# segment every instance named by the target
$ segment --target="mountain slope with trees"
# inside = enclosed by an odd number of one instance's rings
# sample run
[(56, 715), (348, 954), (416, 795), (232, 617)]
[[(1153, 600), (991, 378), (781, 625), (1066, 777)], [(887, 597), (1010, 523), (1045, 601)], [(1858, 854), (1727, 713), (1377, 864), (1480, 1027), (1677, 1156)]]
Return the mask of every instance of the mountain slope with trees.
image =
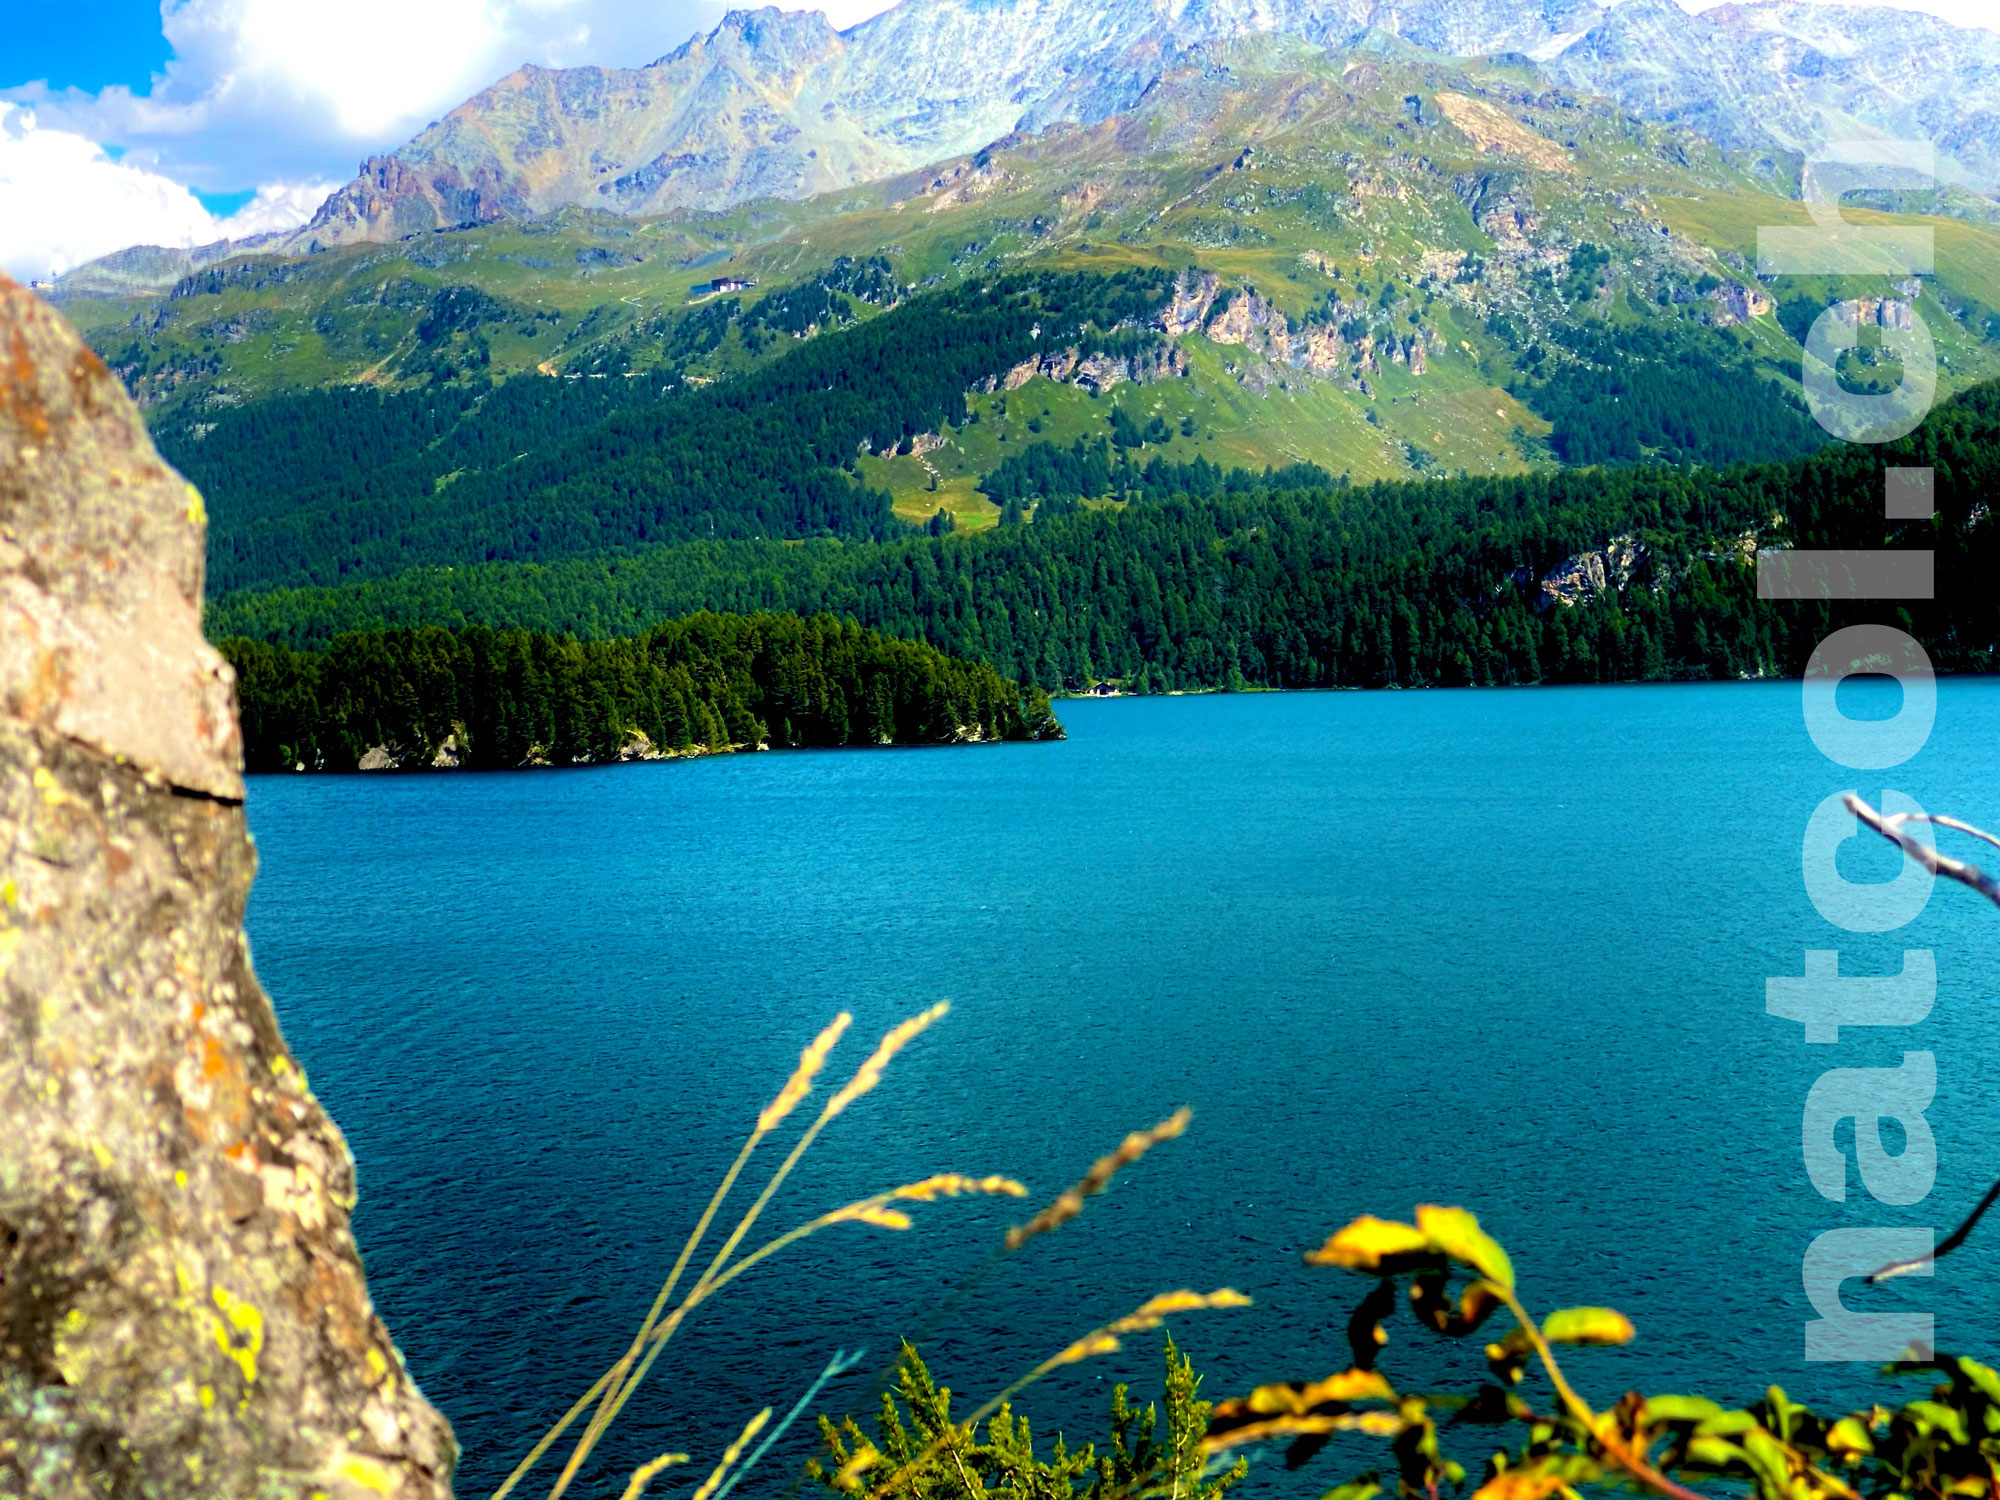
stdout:
[[(1083, 691), (1108, 681), (1142, 691), (1248, 686), (1360, 686), (1642, 680), (1798, 673), (1813, 644), (1838, 624), (1883, 615), (1879, 607), (1758, 600), (1752, 558), (1757, 546), (1933, 547), (1938, 553), (1938, 599), (1896, 611), (1946, 670), (1992, 670), (2000, 658), (2000, 606), (1984, 583), (2000, 565), (2000, 533), (1988, 507), (2000, 486), (2000, 385), (1987, 385), (1940, 407), (1915, 434), (1881, 449), (1838, 446), (1795, 461), (1722, 470), (1644, 467), (1329, 488), (1273, 488), (1278, 476), (1242, 476), (1213, 495), (1141, 498), (977, 533), (885, 543), (705, 543), (548, 565), (418, 570), (341, 589), (233, 594), (211, 606), (209, 631), (308, 646), (373, 623), (485, 623), (604, 636), (637, 633), (650, 621), (705, 609), (825, 612), (967, 657), (1050, 691)], [(1883, 465), (1927, 464), (1938, 470), (1938, 516), (1929, 522), (1882, 520)]]

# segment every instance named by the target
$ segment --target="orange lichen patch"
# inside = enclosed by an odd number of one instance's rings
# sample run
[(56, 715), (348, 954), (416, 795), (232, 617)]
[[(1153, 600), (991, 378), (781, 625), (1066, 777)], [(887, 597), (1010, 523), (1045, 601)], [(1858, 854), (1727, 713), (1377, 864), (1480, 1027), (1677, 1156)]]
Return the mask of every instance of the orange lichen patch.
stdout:
[(212, 1079), (221, 1078), (229, 1069), (229, 1059), (218, 1042), (213, 1037), (204, 1039), (202, 1070), (205, 1077)]
[(86, 346), (78, 350), (69, 370), (73, 396), (87, 415), (95, 415), (99, 407), (104, 384), (111, 379), (109, 368), (93, 350)]
[(10, 388), (8, 392), (7, 409), (31, 439), (37, 442), (45, 441), (52, 432), (45, 406), (38, 391), (36, 378), (37, 366), (21, 328), (17, 326), (12, 332), (10, 343)]
[(67, 667), (67, 650), (55, 647), (37, 657), (34, 676), (18, 690), (13, 709), (20, 718), (37, 722), (68, 696), (71, 679)]

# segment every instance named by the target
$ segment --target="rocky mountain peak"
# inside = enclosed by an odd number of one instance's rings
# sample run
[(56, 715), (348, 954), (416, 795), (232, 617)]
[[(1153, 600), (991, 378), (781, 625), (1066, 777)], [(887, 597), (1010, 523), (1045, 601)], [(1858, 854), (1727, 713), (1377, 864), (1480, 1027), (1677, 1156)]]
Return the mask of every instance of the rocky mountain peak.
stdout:
[(698, 57), (738, 57), (748, 59), (779, 72), (790, 72), (819, 61), (841, 47), (841, 35), (822, 11), (786, 11), (772, 5), (753, 9), (729, 10), (711, 31), (696, 36), (652, 66), (658, 70)]
[(1100, 0), (906, 0), (842, 33), (817, 11), (732, 10), (714, 27), (641, 70), (523, 68), (480, 93), (391, 155), (370, 159), (354, 181), (334, 195), (289, 248), (373, 240), (577, 205), (643, 215), (684, 207), (721, 208), (759, 197), (799, 198), (924, 168), (1018, 134), (1118, 117), (1212, 47), (1263, 34), (1319, 49), (1369, 48), (1435, 59), (1511, 55), (1535, 62), (1558, 86), (1608, 96), (1639, 117), (1683, 124), (1726, 147), (1801, 151), (1854, 130), (1937, 141), (1945, 175), (1988, 191), (2000, 189), (2000, 33), (1954, 28), (1933, 17), (1877, 7), (1752, 0), (1693, 15), (1672, 0)]

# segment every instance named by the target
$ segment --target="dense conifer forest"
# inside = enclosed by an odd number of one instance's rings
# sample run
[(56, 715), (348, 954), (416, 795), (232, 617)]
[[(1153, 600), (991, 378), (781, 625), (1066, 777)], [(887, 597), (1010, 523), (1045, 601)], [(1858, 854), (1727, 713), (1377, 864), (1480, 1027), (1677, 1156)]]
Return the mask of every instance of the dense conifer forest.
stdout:
[[(1780, 460), (1812, 452), (1827, 441), (1799, 399), (1759, 375), (1735, 345), (1722, 336), (1638, 325), (1616, 328), (1589, 324), (1551, 330), (1550, 339), (1571, 357), (1558, 360), (1538, 341), (1519, 353), (1526, 376), (1513, 382), (1516, 393), (1552, 425), (1549, 447), (1564, 463), (1581, 466), (1653, 461), (1718, 466), (1749, 459)], [(1517, 341), (1511, 326), (1497, 330)]]
[[(1336, 488), (1259, 477), (1201, 485), (1218, 493), (1152, 498), (1043, 516), (983, 533), (882, 543), (722, 541), (532, 566), (416, 570), (349, 588), (230, 595), (211, 608), (210, 632), (321, 647), (338, 632), (386, 624), (487, 624), (609, 638), (703, 609), (828, 614), (990, 664), (999, 674), (1055, 692), (1110, 682), (1140, 691), (1250, 686), (1367, 686), (1709, 678), (1799, 672), (1814, 642), (1846, 619), (1900, 617), (1945, 669), (1993, 670), (2000, 641), (2000, 547), (1989, 507), (2000, 488), (2000, 386), (1986, 386), (1941, 406), (1916, 434), (1880, 449), (1837, 445), (1800, 460), (1721, 471), (1643, 466)], [(1898, 609), (1759, 601), (1750, 549), (1757, 545), (1935, 547), (1939, 600)], [(1940, 511), (1933, 522), (1883, 521), (1883, 464), (1933, 464)]]
[(985, 664), (954, 660), (923, 644), (889, 638), (829, 616), (696, 614), (626, 638), (590, 641), (520, 630), (418, 628), (344, 633), (318, 653), (237, 638), (220, 643), (237, 674), (247, 766), (251, 771), (356, 769), (374, 751), (369, 766), (501, 768), (582, 764), (734, 748), (950, 743), (968, 740), (1059, 738), (1062, 732), (1042, 691), (1021, 692)]
[[(659, 326), (668, 363), (638, 373), (622, 368), (614, 344), (591, 375), (434, 382), (395, 391), (350, 387), (298, 392), (236, 407), (177, 411), (158, 426), (160, 450), (209, 498), (211, 589), (218, 592), (358, 582), (416, 567), (559, 560), (697, 540), (900, 540), (915, 533), (857, 473), (861, 453), (906, 451), (914, 438), (967, 420), (966, 392), (1041, 351), (1067, 347), (1116, 352), (1160, 338), (1148, 326), (1172, 295), (1173, 275), (1160, 267), (1098, 273), (1041, 271), (963, 283), (896, 302), (883, 264), (859, 261), (751, 304), (718, 298)], [(1570, 465), (1646, 462), (1712, 466), (1808, 453), (1820, 437), (1801, 407), (1751, 367), (1737, 343), (1711, 330), (1640, 325), (1576, 329), (1518, 350), (1517, 395), (1551, 421), (1550, 451)], [(1169, 435), (1159, 416), (1147, 427), (1113, 402), (1107, 434), (1060, 447), (1033, 442), (980, 478), (980, 489), (998, 503), (1062, 510), (1078, 499), (1207, 498), (1252, 487), (1258, 476), (1141, 452)], [(734, 337), (748, 358), (775, 340), (786, 350), (713, 385), (686, 374), (685, 359)], [(1263, 477), (1264, 489), (1325, 489), (1333, 480), (1310, 464)], [(1492, 332), (1511, 347), (1524, 337), (1502, 318)]]
[[(851, 471), (864, 448), (887, 450), (963, 416), (966, 390), (1049, 345), (1083, 340), (1154, 313), (1171, 293), (1170, 273), (1134, 269), (1114, 275), (1040, 273), (967, 284), (910, 301), (716, 385), (663, 394), (649, 379), (509, 380), (482, 397), (446, 386), (386, 394), (354, 389), (307, 393), (166, 424), (156, 435), (163, 454), (211, 499), (210, 582), (212, 590), (321, 584), (386, 575), (407, 567), (505, 560), (538, 561), (645, 545), (710, 538), (903, 537), (914, 529), (892, 516), (889, 495), (858, 484)], [(776, 305), (759, 312), (759, 328), (787, 314)]]

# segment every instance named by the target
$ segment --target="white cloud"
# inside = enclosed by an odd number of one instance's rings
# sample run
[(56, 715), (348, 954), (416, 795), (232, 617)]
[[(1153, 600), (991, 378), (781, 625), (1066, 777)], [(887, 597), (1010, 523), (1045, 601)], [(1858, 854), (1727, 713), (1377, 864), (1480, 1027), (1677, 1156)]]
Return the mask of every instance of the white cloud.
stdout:
[(306, 222), (339, 184), (326, 180), (312, 180), (307, 182), (266, 184), (257, 188), (254, 197), (228, 217), (215, 220), (209, 242), (219, 238), (241, 239), (257, 234), (293, 228)]
[[(1953, 25), (1971, 29), (1997, 29), (1993, 0), (1817, 0), (1817, 3), (1844, 5), (1869, 5), (1925, 13), (1938, 17)], [(1712, 9), (1729, 0), (1681, 0), (1684, 9), (1696, 12)]]
[[(94, 95), (0, 75), (0, 121), (12, 120), (0, 142), (0, 265), (37, 276), (133, 243), (189, 244), (299, 222), (368, 155), (391, 151), (465, 99), (522, 64), (642, 66), (712, 26), (725, 7), (715, 0), (161, 0), (162, 25), (174, 57), (143, 91), (116, 85)], [(207, 215), (187, 188), (226, 193), (252, 183), (275, 184), (228, 222)], [(840, 25), (886, 7), (890, 0), (836, 0)], [(97, 143), (114, 143), (128, 152), (120, 161)]]
[(45, 126), (155, 151), (163, 168), (203, 188), (230, 189), (245, 181), (310, 174), (346, 177), (361, 156), (392, 149), (456, 105), (522, 64), (636, 66), (660, 56), (715, 19), (707, 0), (673, 0), (646, 6), (627, 0), (342, 0), (337, 4), (281, 0), (162, 0), (163, 28), (175, 56), (144, 92), (116, 85), (95, 95), (28, 84), (0, 89), (0, 95), (37, 108)]
[(191, 246), (302, 223), (330, 189), (325, 182), (263, 187), (252, 201), (226, 220), (210, 214), (186, 186), (130, 160), (116, 161), (96, 142), (71, 132), (39, 127), (34, 112), (0, 101), (0, 266), (19, 279), (52, 276), (105, 253), (136, 244)]

